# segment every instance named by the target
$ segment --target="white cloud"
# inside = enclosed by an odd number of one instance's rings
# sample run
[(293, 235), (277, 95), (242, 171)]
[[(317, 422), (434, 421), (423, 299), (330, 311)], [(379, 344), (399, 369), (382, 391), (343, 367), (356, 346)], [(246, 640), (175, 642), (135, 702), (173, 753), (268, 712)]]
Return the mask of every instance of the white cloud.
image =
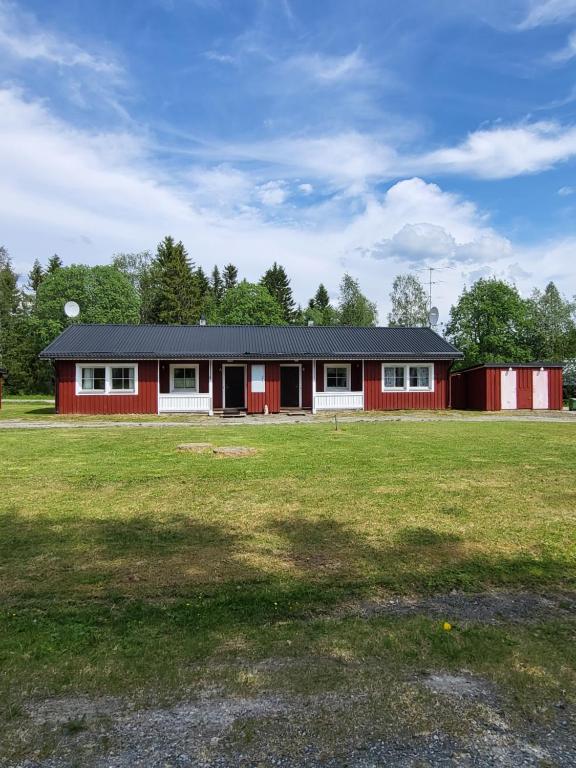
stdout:
[(308, 183), (303, 183), (298, 186), (298, 189), (302, 194), (307, 195), (311, 195), (314, 190), (314, 188), (312, 184)]
[(576, 126), (565, 127), (553, 122), (537, 122), (512, 126), (497, 126), (487, 129), (482, 129), (470, 134), (464, 142), (457, 146), (440, 149), (408, 160), (408, 165), (414, 167), (414, 172), (423, 173), (447, 173), (468, 174), (487, 179), (500, 179), (547, 170), (559, 163), (576, 156)]
[(278, 206), (285, 202), (288, 196), (288, 192), (285, 181), (280, 180), (274, 180), (265, 183), (259, 186), (257, 192), (258, 197), (265, 206)]
[(563, 197), (573, 195), (576, 191), (576, 187), (570, 186), (564, 186), (560, 188), (559, 188), (557, 193), (558, 195)]
[[(464, 281), (479, 269), (516, 279), (525, 290), (560, 274), (565, 293), (576, 292), (573, 258), (576, 243), (567, 241), (526, 249), (509, 242), (490, 226), (487, 216), (471, 202), (415, 177), (393, 184), (382, 197), (368, 190), (358, 195), (358, 208), (341, 216), (311, 218), (294, 206), (290, 206), (291, 221), (269, 220), (254, 206), (248, 216), (238, 212), (238, 200), (252, 203), (264, 189), (273, 194), (285, 184), (289, 193), (301, 180), (274, 175), (255, 183), (253, 177), (228, 164), (192, 170), (180, 180), (160, 175), (148, 161), (148, 147), (139, 135), (96, 133), (78, 130), (55, 118), (42, 103), (26, 100), (19, 91), (0, 90), (0, 200), (0, 232), (20, 271), (27, 272), (34, 257), (45, 258), (57, 251), (66, 262), (105, 263), (114, 252), (150, 249), (168, 232), (186, 243), (194, 260), (207, 268), (233, 260), (249, 279), (258, 279), (273, 258), (285, 265), (292, 278), (297, 300), (305, 303), (322, 280), (334, 296), (343, 268), (358, 277), (366, 293), (379, 304), (383, 320), (393, 275), (411, 268), (416, 261), (457, 267), (442, 274), (445, 284), (434, 294), (444, 316)], [(283, 210), (279, 204), (267, 208)]]
[(531, 29), (540, 26), (559, 23), (566, 21), (576, 15), (576, 0), (531, 0), (529, 10), (525, 18), (519, 25), (519, 29)]
[(553, 53), (548, 57), (551, 62), (560, 64), (569, 61), (576, 56), (576, 32), (573, 32), (569, 37), (567, 43), (563, 48)]
[(99, 74), (117, 77), (120, 73), (120, 66), (110, 58), (86, 51), (81, 47), (40, 26), (32, 16), (23, 12), (13, 3), (0, 0), (0, 51), (14, 58), (27, 61), (40, 61), (62, 67), (77, 67), (87, 69)]
[(286, 69), (295, 71), (323, 85), (332, 85), (355, 80), (372, 76), (373, 72), (367, 61), (362, 56), (358, 49), (346, 55), (340, 56), (334, 56), (318, 53), (304, 54), (290, 58), (283, 64)]

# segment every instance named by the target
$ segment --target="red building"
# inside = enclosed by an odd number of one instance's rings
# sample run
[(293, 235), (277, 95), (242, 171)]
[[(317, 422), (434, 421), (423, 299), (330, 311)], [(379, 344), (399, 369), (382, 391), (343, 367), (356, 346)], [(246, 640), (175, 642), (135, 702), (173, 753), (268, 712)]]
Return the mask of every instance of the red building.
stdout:
[(449, 407), (449, 369), (462, 354), (429, 328), (372, 328), (297, 326), (214, 326), (87, 325), (73, 324), (40, 354), (54, 363), (56, 378), (56, 408), (59, 413), (97, 414), (195, 412), (211, 414), (226, 409), (257, 413), (275, 413), (285, 409), (325, 410), (442, 409)]
[(521, 409), (542, 409), (561, 410), (563, 406), (563, 393), (562, 364), (535, 363), (503, 364), (491, 363), (475, 366), (452, 373), (450, 377), (451, 391), (451, 404), (452, 408), (491, 411)]

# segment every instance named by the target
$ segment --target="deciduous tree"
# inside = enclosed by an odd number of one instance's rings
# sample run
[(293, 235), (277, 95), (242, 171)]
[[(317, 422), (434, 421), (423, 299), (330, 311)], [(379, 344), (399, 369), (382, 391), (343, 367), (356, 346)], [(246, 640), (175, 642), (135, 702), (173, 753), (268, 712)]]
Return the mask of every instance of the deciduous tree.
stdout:
[(216, 321), (224, 324), (259, 325), (281, 325), (285, 322), (282, 308), (264, 286), (247, 282), (243, 280), (236, 286), (229, 288), (226, 292), (219, 307), (216, 311)]
[(395, 276), (390, 297), (392, 309), (388, 316), (389, 326), (400, 326), (411, 327), (426, 326), (428, 322), (428, 298), (420, 280), (414, 275), (408, 273)]
[(468, 290), (464, 290), (457, 303), (451, 308), (449, 321), (446, 328), (446, 333), (451, 342), (465, 354), (464, 365), (488, 362), (520, 362), (532, 360), (533, 355), (530, 343), (530, 326), (528, 302), (521, 298), (515, 287), (503, 281), (495, 279), (480, 279)]
[(338, 311), (339, 322), (341, 325), (356, 326), (375, 326), (377, 323), (377, 311), (376, 304), (372, 302), (365, 296), (361, 292), (358, 281), (353, 278), (348, 274), (344, 274), (340, 286), (340, 294)]

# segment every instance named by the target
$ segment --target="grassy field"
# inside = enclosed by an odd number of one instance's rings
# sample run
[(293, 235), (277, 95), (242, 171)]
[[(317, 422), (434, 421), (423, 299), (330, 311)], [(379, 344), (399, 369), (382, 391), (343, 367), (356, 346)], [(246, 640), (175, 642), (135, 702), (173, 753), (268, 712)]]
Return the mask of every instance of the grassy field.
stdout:
[[(77, 692), (172, 696), (200, 682), (217, 681), (239, 691), (286, 687), (292, 690), (349, 685), (358, 668), (333, 667), (335, 659), (378, 660), (379, 674), (398, 675), (417, 669), (468, 667), (506, 685), (522, 713), (561, 694), (576, 702), (574, 623), (557, 620), (535, 628), (507, 624), (462, 626), (447, 634), (439, 623), (423, 617), (358, 619), (353, 616), (334, 617), (343, 605), (382, 595), (411, 595), (494, 589), (571, 590), (575, 588), (576, 442), (572, 424), (450, 423), (348, 424), (337, 432), (328, 424), (260, 427), (6, 431), (0, 433), (0, 716), (16, 722), (26, 698)], [(240, 658), (315, 659), (316, 677), (308, 665), (280, 674), (273, 669), (255, 679), (227, 671), (227, 661)], [(257, 455), (241, 459), (177, 452), (177, 444), (192, 441), (255, 447)]]

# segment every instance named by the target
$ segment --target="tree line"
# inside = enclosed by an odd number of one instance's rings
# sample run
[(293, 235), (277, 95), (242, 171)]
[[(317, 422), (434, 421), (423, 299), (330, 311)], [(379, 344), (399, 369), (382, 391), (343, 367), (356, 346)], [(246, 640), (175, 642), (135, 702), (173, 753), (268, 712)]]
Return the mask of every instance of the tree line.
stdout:
[[(123, 323), (198, 324), (202, 318), (207, 324), (306, 325), (376, 326), (378, 319), (376, 305), (362, 293), (358, 281), (348, 274), (343, 274), (336, 303), (332, 303), (326, 287), (321, 283), (304, 308), (296, 304), (287, 271), (275, 261), (256, 284), (240, 278), (236, 265), (214, 266), (209, 275), (193, 263), (182, 243), (166, 236), (155, 252), (117, 253), (109, 265), (90, 266), (82, 265), (65, 266), (56, 254), (44, 266), (36, 259), (24, 285), (14, 270), (7, 250), (0, 246), (0, 364), (9, 371), (8, 392), (51, 392), (53, 373), (49, 363), (38, 360), (38, 353), (70, 323)], [(567, 361), (576, 358), (576, 302), (564, 298), (552, 281), (543, 291), (535, 288), (529, 298), (523, 298), (514, 286), (496, 278), (480, 279), (464, 290), (453, 307), (444, 330), (444, 336), (465, 354), (462, 366), (483, 362)], [(411, 273), (398, 275), (392, 283), (388, 326), (428, 326), (429, 300), (421, 281)], [(74, 299), (82, 309), (77, 321), (64, 316), (65, 301)]]

